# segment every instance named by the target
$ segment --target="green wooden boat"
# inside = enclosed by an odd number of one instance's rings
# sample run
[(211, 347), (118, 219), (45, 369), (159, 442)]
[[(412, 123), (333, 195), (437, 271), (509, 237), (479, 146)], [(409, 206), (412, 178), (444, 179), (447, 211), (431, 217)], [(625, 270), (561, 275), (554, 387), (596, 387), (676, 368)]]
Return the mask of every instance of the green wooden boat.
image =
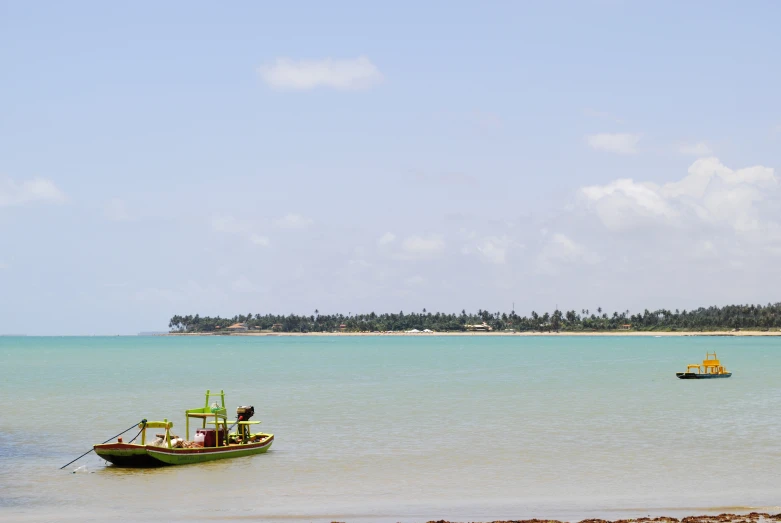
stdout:
[[(242, 406), (237, 408), (237, 419), (233, 424), (236, 428), (235, 432), (230, 432), (223, 390), (215, 394), (207, 390), (204, 407), (185, 410), (186, 430), (184, 439), (172, 434), (173, 423), (167, 420), (142, 422), (139, 426), (141, 441), (137, 444), (132, 442), (124, 443), (120, 437), (117, 442), (94, 445), (95, 453), (113, 465), (123, 467), (153, 467), (199, 463), (213, 460), (247, 456), (264, 453), (271, 447), (275, 435), (259, 432), (251, 433), (251, 426), (261, 422), (249, 420), (254, 414), (254, 406)], [(148, 443), (146, 437), (146, 429), (163, 429), (165, 433), (159, 434), (154, 442)], [(190, 419), (200, 420), (201, 429), (196, 429), (190, 441)], [(209, 403), (212, 397), (220, 397), (220, 403)], [(206, 425), (215, 425), (207, 429)]]

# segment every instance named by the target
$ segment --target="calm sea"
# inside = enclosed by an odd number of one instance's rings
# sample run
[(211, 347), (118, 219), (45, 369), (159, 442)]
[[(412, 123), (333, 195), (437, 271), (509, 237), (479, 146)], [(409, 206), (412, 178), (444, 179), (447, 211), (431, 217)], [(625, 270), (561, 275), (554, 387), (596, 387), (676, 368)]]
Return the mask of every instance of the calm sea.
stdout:
[[(428, 519), (479, 520), (538, 517), (570, 520), (759, 510), (778, 512), (781, 476), (781, 338), (642, 337), (104, 337), (0, 338), (0, 521), (211, 521), (222, 518), (267, 521), (424, 521)], [(206, 388), (226, 390), (229, 408), (252, 403), (264, 430), (277, 435), (271, 451), (265, 455), (205, 464), (148, 470), (109, 468), (92, 453), (64, 471), (58, 467), (143, 418), (171, 418), (183, 433), (184, 409), (201, 406)], [(727, 380), (681, 381), (673, 375), (714, 349), (734, 376)]]

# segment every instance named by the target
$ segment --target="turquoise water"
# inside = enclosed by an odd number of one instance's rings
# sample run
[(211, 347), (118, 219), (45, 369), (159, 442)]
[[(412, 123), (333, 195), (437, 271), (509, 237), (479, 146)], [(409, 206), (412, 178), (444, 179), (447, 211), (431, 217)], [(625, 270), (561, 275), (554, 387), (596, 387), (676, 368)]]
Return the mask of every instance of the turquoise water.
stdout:
[[(0, 431), (0, 521), (141, 521), (157, 519), (192, 522), (228, 518), (268, 521), (423, 521), (436, 518), (467, 519), (627, 517), (763, 510), (778, 512), (781, 460), (781, 338), (643, 337), (475, 337), (168, 337), (0, 338), (0, 390), (3, 403)], [(183, 433), (183, 410), (201, 405), (205, 388), (225, 389), (230, 410), (241, 404), (254, 404), (262, 429), (277, 435), (270, 453), (256, 457), (152, 470), (111, 469), (92, 453), (64, 471), (57, 469), (89, 448), (142, 419), (170, 418)], [(679, 381), (673, 375), (714, 349), (734, 375), (729, 380)]]

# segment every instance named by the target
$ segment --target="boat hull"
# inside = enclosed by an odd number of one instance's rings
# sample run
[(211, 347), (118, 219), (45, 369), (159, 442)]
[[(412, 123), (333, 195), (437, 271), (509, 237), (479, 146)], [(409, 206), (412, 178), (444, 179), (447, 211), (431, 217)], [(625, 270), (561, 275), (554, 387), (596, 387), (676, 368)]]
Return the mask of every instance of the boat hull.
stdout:
[(97, 455), (113, 465), (121, 467), (147, 468), (164, 466), (167, 464), (150, 456), (147, 452), (147, 447), (142, 445), (118, 443), (95, 445), (94, 449)]
[(680, 379), (706, 379), (727, 378), (731, 377), (732, 373), (715, 374), (697, 373), (676, 373), (676, 376)]
[(119, 443), (95, 445), (94, 450), (99, 457), (118, 467), (147, 468), (175, 465), (181, 465), (199, 463), (216, 460), (247, 456), (264, 453), (270, 448), (273, 442), (274, 436), (270, 435), (259, 442), (239, 445), (231, 445), (224, 447), (177, 448), (171, 449), (149, 445), (144, 446), (140, 445)]
[(180, 448), (172, 449), (157, 447), (147, 447), (147, 451), (148, 455), (162, 464), (169, 465), (182, 465), (199, 463), (216, 460), (247, 456), (264, 453), (271, 447), (274, 438), (271, 436), (262, 441), (254, 443), (239, 445), (232, 445), (224, 447), (190, 448)]

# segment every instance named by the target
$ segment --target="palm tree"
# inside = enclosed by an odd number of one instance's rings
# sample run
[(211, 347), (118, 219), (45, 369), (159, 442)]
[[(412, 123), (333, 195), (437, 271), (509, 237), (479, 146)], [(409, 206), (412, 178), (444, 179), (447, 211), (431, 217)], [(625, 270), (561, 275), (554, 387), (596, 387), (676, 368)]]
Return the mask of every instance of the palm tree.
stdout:
[(552, 317), (552, 325), (554, 330), (558, 331), (560, 327), (561, 323), (562, 314), (560, 310), (556, 309)]

